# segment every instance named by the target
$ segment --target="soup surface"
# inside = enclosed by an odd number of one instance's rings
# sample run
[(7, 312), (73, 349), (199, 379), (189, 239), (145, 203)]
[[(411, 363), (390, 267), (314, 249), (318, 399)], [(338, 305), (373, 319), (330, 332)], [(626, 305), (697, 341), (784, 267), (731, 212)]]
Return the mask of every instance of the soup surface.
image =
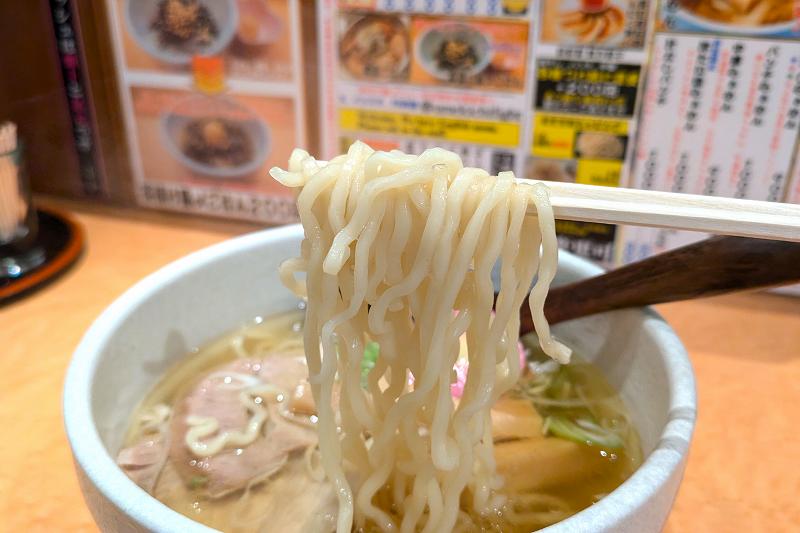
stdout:
[[(174, 510), (216, 529), (234, 532), (261, 531), (329, 532), (335, 529), (336, 499), (320, 468), (315, 430), (315, 407), (307, 377), (302, 337), (303, 319), (302, 310), (257, 320), (190, 354), (167, 373), (135, 411), (117, 463), (141, 487)], [(472, 517), (482, 531), (522, 532), (538, 529), (563, 519), (595, 503), (626, 480), (642, 461), (638, 437), (628, 420), (624, 405), (597, 369), (575, 356), (569, 365), (560, 366), (540, 352), (535, 338), (523, 338), (519, 348), (527, 367), (517, 386), (499, 400), (492, 409), (492, 433), (497, 469), (505, 481), (501, 493), (506, 502), (497, 516)], [(366, 348), (361, 370), (364, 380), (381, 352), (375, 342)], [(392, 487), (384, 487), (374, 502), (396, 516), (401, 510), (392, 508)], [(457, 403), (467, 368), (456, 364), (451, 394)]]

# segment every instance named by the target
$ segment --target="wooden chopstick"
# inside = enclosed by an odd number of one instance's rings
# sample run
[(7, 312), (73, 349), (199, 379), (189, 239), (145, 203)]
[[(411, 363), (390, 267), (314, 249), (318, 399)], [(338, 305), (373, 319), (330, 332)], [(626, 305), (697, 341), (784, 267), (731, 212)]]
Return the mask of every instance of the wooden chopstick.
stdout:
[[(554, 212), (556, 219), (657, 227), (706, 232), (716, 234), (800, 242), (800, 205), (688, 194), (596, 186), (546, 181), (540, 181), (549, 188)], [(522, 182), (536, 183), (537, 181), (518, 178)]]
[[(549, 188), (555, 219), (655, 227), (704, 232), (722, 235), (800, 242), (800, 205), (689, 194), (544, 181), (516, 178), (517, 182), (542, 183)], [(326, 165), (328, 161), (318, 160), (319, 164)], [(534, 214), (535, 208), (529, 207), (530, 212)]]

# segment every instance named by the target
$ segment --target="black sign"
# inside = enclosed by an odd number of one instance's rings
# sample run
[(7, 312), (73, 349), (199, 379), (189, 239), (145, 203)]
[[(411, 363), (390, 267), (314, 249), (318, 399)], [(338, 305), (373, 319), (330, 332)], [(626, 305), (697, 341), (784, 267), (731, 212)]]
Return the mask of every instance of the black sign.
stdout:
[(594, 62), (553, 60), (541, 59), (537, 66), (537, 83), (535, 99), (535, 109), (544, 111), (583, 114), (611, 117), (628, 117), (633, 116), (641, 72), (640, 66)]

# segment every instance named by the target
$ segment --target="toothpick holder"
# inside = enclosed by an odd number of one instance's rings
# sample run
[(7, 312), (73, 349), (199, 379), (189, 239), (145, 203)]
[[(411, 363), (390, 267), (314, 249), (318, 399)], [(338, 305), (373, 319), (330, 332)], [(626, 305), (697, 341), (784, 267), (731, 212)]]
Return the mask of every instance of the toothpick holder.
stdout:
[(16, 278), (41, 265), (46, 257), (43, 251), (36, 243), (38, 227), (37, 215), (31, 200), (31, 194), (24, 163), (24, 146), (20, 143), (15, 150), (0, 153), (0, 278)]

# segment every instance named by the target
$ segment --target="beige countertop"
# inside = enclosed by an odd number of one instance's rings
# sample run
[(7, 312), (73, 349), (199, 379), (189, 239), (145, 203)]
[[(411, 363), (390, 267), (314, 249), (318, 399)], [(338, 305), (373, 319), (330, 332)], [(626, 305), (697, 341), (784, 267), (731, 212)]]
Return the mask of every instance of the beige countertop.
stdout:
[[(75, 476), (61, 418), (61, 394), (64, 376), (73, 349), (92, 320), (117, 296), (143, 276), (187, 253), (255, 228), (254, 226), (108, 208), (93, 208), (60, 202), (42, 204), (70, 208), (86, 231), (87, 245), (84, 255), (70, 271), (46, 288), (0, 309), (0, 517), (0, 532), (97, 531), (85, 506)], [(686, 344), (697, 374), (700, 410), (687, 471), (665, 531), (672, 533), (699, 531), (788, 531), (800, 524), (800, 336), (800, 299), (759, 293), (658, 306)]]

